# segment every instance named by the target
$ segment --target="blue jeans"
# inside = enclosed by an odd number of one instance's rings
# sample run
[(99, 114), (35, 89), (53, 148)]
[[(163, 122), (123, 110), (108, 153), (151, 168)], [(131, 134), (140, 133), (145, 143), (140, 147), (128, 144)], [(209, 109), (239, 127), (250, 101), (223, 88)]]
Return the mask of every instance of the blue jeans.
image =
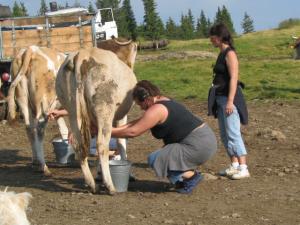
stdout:
[(223, 144), (226, 149), (229, 156), (232, 157), (232, 156), (239, 157), (247, 154), (247, 152), (241, 135), (240, 126), (240, 118), (237, 110), (235, 106), (234, 107), (233, 113), (229, 115), (226, 114), (225, 110), (227, 102), (227, 97), (225, 96), (217, 96), (216, 100), (218, 107), (218, 120), (221, 138)]
[[(183, 180), (182, 175), (185, 172), (183, 171), (170, 171), (169, 169), (168, 174), (168, 178), (171, 183), (174, 184), (178, 181), (182, 181)], [(148, 165), (152, 168), (154, 167), (154, 163), (161, 150), (157, 150), (153, 152), (148, 156)]]

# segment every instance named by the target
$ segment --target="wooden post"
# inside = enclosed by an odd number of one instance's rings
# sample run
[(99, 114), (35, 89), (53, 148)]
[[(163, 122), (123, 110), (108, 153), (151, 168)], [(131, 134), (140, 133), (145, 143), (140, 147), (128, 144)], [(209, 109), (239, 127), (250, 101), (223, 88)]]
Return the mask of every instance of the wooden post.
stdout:
[(79, 16), (79, 32), (80, 44), (80, 48), (83, 48), (83, 36), (82, 23), (81, 16)]
[(17, 53), (16, 48), (16, 36), (14, 22), (14, 18), (12, 21), (12, 42), (13, 54), (15, 57)]
[(92, 36), (93, 46), (96, 47), (97, 45), (96, 34), (96, 30), (95, 25), (96, 27), (95, 18), (92, 18), (91, 21), (92, 30), (91, 28), (92, 32)]
[(49, 29), (49, 21), (47, 16), (46, 19), (46, 35), (47, 47), (50, 48), (51, 48), (51, 39)]
[[(2, 27), (0, 24), (0, 59), (3, 59), (4, 54), (3, 53), (4, 48), (3, 50), (3, 44), (2, 31)], [(1, 82), (0, 85), (1, 87)]]

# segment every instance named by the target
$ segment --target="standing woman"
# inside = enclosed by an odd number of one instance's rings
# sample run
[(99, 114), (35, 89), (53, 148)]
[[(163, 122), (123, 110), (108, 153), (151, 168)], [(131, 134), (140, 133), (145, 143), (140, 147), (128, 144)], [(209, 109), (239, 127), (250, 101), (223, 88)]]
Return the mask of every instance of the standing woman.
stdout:
[(250, 177), (246, 162), (246, 158), (247, 152), (242, 137), (240, 129), (240, 123), (247, 124), (248, 120), (247, 108), (242, 93), (239, 80), (239, 65), (237, 55), (233, 43), (232, 37), (228, 29), (224, 24), (220, 23), (211, 27), (209, 35), (210, 35), (210, 40), (213, 46), (219, 48), (220, 52), (213, 70), (214, 73), (213, 86), (210, 91), (209, 98), (209, 109), (211, 102), (211, 95), (213, 95), (215, 105), (215, 116), (217, 116), (219, 125), (220, 133), (223, 144), (226, 149), (231, 161), (230, 167), (220, 173), (233, 179), (241, 179)]
[(122, 138), (132, 138), (141, 135), (149, 129), (155, 138), (163, 140), (164, 146), (148, 155), (148, 163), (155, 170), (157, 177), (168, 177), (171, 183), (176, 185), (176, 192), (184, 194), (189, 194), (198, 184), (203, 178), (201, 174), (196, 171), (196, 168), (211, 158), (217, 150), (217, 143), (215, 135), (208, 125), (204, 123), (201, 119), (193, 114), (181, 104), (161, 94), (159, 88), (147, 80), (143, 80), (137, 83), (133, 91), (133, 97), (136, 103), (141, 109), (145, 111), (141, 117), (123, 126), (112, 129), (112, 136)]

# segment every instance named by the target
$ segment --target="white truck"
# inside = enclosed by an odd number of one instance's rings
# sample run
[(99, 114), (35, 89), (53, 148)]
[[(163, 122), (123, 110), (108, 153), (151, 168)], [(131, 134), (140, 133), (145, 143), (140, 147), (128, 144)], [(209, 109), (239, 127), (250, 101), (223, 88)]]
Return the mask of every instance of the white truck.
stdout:
[[(79, 50), (80, 48), (96, 46), (98, 41), (111, 39), (111, 36), (118, 37), (117, 25), (114, 19), (113, 12), (111, 8), (98, 9), (94, 14), (89, 13), (87, 9), (83, 8), (69, 8), (46, 13), (45, 16), (31, 17), (0, 18), (0, 78), (4, 77), (8, 73), (9, 75), (11, 62), (20, 49), (33, 45), (42, 46), (56, 49), (67, 54)], [(0, 108), (2, 104), (0, 98)], [(0, 110), (0, 118), (1, 116), (1, 108)], [(1, 86), (1, 79), (0, 80), (0, 88)]]

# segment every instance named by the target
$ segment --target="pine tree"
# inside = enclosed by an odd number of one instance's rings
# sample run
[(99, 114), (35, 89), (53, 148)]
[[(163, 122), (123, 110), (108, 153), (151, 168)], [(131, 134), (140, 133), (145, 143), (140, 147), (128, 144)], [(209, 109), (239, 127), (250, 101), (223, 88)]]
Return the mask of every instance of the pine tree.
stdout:
[(186, 16), (182, 14), (181, 16), (180, 25), (180, 38), (183, 39), (188, 39), (187, 34), (187, 29), (188, 31), (187, 24), (187, 18)]
[(20, 6), (22, 14), (22, 16), (28, 16), (28, 13), (24, 3), (22, 2), (20, 2)]
[(194, 38), (195, 34), (195, 26), (194, 17), (193, 17), (191, 9), (188, 10), (187, 20), (189, 28), (189, 34), (190, 38)]
[(190, 9), (188, 15), (182, 15), (181, 18), (181, 27), (180, 25), (181, 32), (180, 30), (181, 35), (180, 35), (182, 39), (188, 40), (194, 38), (194, 31), (193, 20), (191, 16), (191, 12)]
[(233, 34), (235, 34), (235, 30), (233, 24), (230, 13), (229, 12), (223, 4), (222, 11), (219, 6), (215, 17), (214, 25), (215, 24), (220, 23), (224, 23), (227, 27), (229, 31)]
[(154, 1), (155, 0), (143, 0), (144, 6), (145, 15), (144, 16), (144, 27), (145, 37), (153, 41), (159, 40), (162, 35), (164, 31), (164, 27), (161, 19), (156, 11), (156, 5)]
[(213, 24), (210, 20), (211, 19), (207, 18), (207, 26), (208, 32), (207, 36), (209, 36), (209, 31)]
[(204, 38), (204, 37), (208, 37), (208, 30), (209, 32), (208, 22), (205, 15), (203, 10), (201, 10), (200, 17), (198, 20), (197, 25), (197, 29), (196, 27), (197, 33), (197, 37)]
[(224, 23), (232, 34), (235, 34), (236, 33), (234, 28), (230, 13), (229, 12), (223, 4), (222, 13), (223, 23)]
[(165, 33), (164, 23), (163, 22), (161, 18), (159, 16), (157, 19), (157, 24), (158, 34), (157, 38), (158, 36), (157, 40), (159, 40)]
[(95, 10), (90, 0), (89, 2), (88, 9), (89, 13), (95, 13)]
[(45, 14), (48, 10), (48, 8), (46, 4), (45, 0), (41, 0), (41, 4), (40, 8), (39, 13), (40, 16), (45, 15)]
[(120, 10), (120, 18), (118, 26), (119, 34), (121, 36), (129, 38), (135, 40), (137, 39), (137, 26), (133, 11), (130, 2), (130, 0), (124, 0), (123, 3), (123, 4)]
[(247, 12), (245, 12), (243, 20), (241, 24), (242, 28), (243, 28), (243, 32), (244, 34), (253, 32), (255, 31), (254, 28), (253, 21), (249, 15), (248, 16)]
[(178, 37), (178, 28), (175, 23), (173, 19), (170, 17), (169, 17), (166, 23), (166, 34), (167, 38), (172, 39), (177, 39)]
[(220, 7), (218, 7), (215, 18), (214, 22), (215, 24), (224, 22), (224, 21)]
[(12, 16), (15, 17), (22, 17), (23, 13), (22, 15), (22, 10), (19, 4), (15, 1), (13, 7), (12, 12)]
[(137, 35), (140, 37), (145, 37), (145, 29), (144, 31), (145, 26), (143, 24), (139, 24), (138, 26), (137, 24)]
[(120, 0), (96, 0), (96, 2), (95, 2), (98, 9), (105, 8), (110, 8), (115, 9), (113, 10), (119, 9)]

